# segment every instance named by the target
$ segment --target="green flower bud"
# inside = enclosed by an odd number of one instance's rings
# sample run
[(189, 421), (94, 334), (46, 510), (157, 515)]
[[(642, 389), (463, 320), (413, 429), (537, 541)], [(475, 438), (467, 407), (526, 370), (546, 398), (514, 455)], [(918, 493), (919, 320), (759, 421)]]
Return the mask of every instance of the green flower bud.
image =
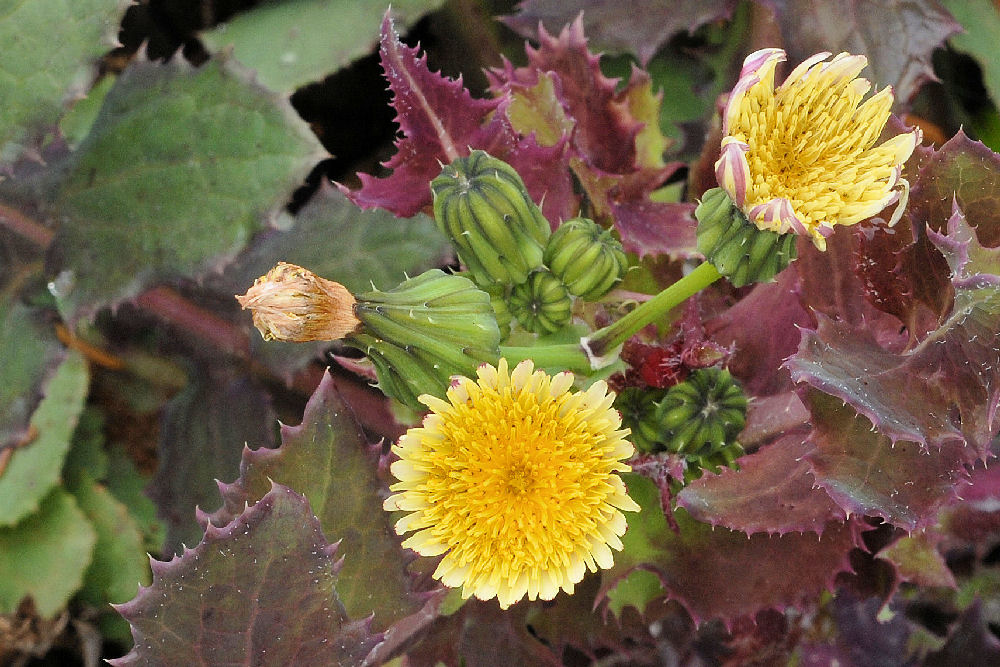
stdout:
[(543, 248), (551, 232), (549, 225), (536, 204), (531, 200), (521, 178), (512, 167), (482, 151), (476, 149), (466, 158), (459, 158), (449, 165), (431, 183), (434, 200), (434, 212), (438, 227), (451, 240), (461, 262), (467, 267), (476, 283), (485, 287), (494, 284), (513, 285), (525, 282), (529, 273), (542, 265)]
[(745, 425), (747, 400), (739, 385), (727, 370), (714, 368), (694, 370), (687, 380), (671, 387), (659, 406), (658, 421), (662, 429), (662, 437), (668, 451), (684, 455), (689, 459), (707, 459), (731, 446)]
[(569, 323), (572, 313), (572, 298), (562, 282), (546, 269), (541, 269), (528, 276), (527, 281), (512, 288), (508, 300), (508, 304), (513, 315), (527, 331), (542, 334), (552, 333)]
[(361, 323), (360, 329), (345, 338), (345, 342), (361, 350), (374, 363), (381, 391), (416, 409), (424, 409), (416, 397), (425, 393), (444, 398), (452, 375), (473, 376), (479, 364), (498, 362), (500, 334), (489, 295), (478, 289), (469, 279), (434, 269), (407, 280), (388, 292), (376, 290), (356, 296), (355, 314)]
[(796, 235), (792, 233), (784, 234), (763, 230), (751, 223), (721, 188), (714, 188), (705, 192), (695, 211), (698, 222), (697, 233), (697, 248), (713, 266), (737, 288), (751, 283), (770, 281), (792, 261), (796, 258)]
[(573, 218), (562, 223), (551, 236), (545, 249), (544, 262), (551, 272), (565, 284), (569, 292), (587, 301), (595, 301), (603, 296), (623, 277), (628, 265), (626, 256), (621, 244), (610, 232), (591, 220), (584, 218)]
[(614, 407), (620, 412), (622, 419), (622, 426), (631, 429), (629, 439), (638, 450), (647, 453), (653, 453), (664, 450), (660, 439), (662, 430), (657, 419), (658, 401), (662, 399), (667, 391), (652, 388), (636, 387), (626, 387), (616, 396)]
[(489, 295), (500, 332), (501, 337), (501, 341), (505, 340), (509, 337), (511, 330), (511, 323), (513, 316), (507, 302), (509, 287), (497, 284), (484, 289)]

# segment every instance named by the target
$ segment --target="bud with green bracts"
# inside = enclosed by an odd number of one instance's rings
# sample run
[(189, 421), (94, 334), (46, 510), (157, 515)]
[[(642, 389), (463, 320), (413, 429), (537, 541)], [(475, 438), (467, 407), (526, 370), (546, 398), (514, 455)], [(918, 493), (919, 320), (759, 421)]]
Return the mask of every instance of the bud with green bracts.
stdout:
[(474, 376), (479, 364), (498, 362), (500, 334), (489, 295), (466, 278), (434, 269), (407, 280), (388, 292), (376, 290), (356, 296), (355, 314), (361, 323), (360, 329), (344, 338), (346, 343), (359, 349), (370, 358), (375, 368), (380, 388), (388, 395), (415, 409), (423, 409), (416, 397), (425, 393), (444, 398), (452, 375)]
[(430, 183), (434, 199), (434, 214), (438, 226), (455, 247), (460, 261), (466, 266), (476, 283), (485, 287), (495, 284), (514, 285), (525, 282), (529, 273), (542, 265), (543, 249), (551, 232), (548, 222), (528, 194), (521, 178), (512, 167), (482, 151), (474, 150), (467, 158), (459, 158), (449, 165)]
[(587, 301), (595, 301), (603, 296), (623, 277), (628, 265), (626, 256), (621, 244), (609, 231), (587, 218), (573, 218), (562, 223), (551, 236), (545, 249), (544, 262), (551, 272), (565, 284), (569, 292)]
[(745, 425), (747, 399), (739, 385), (726, 369), (708, 368), (694, 370), (687, 380), (671, 387), (660, 404), (657, 419), (662, 429), (661, 436), (667, 450), (693, 458), (707, 458), (733, 444)]
[(697, 233), (697, 248), (713, 266), (736, 287), (758, 282), (770, 281), (792, 261), (796, 258), (796, 234), (782, 234), (760, 229), (748, 220), (722, 188), (714, 188), (705, 192), (695, 211), (698, 222)]
[(503, 285), (496, 284), (483, 289), (489, 294), (491, 302), (500, 332), (501, 337), (501, 341), (505, 340), (509, 337), (511, 330), (511, 323), (513, 316), (511, 312), (507, 301), (511, 287)]
[(530, 274), (525, 282), (513, 287), (508, 298), (508, 304), (511, 312), (525, 330), (543, 335), (555, 332), (569, 323), (572, 315), (572, 298), (563, 283), (544, 267)]
[(662, 430), (657, 420), (658, 403), (664, 396), (667, 391), (659, 389), (640, 387), (626, 387), (615, 397), (614, 406), (622, 416), (622, 426), (631, 430), (629, 439), (640, 452), (653, 453), (664, 450), (660, 440)]

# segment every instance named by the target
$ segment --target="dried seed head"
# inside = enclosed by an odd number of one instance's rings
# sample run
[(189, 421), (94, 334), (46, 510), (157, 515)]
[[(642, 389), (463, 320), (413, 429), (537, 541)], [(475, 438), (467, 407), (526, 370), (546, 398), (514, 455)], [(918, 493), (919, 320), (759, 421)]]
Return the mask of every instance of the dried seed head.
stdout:
[(276, 340), (297, 342), (338, 340), (356, 330), (360, 323), (354, 313), (355, 299), (343, 285), (323, 278), (301, 267), (281, 261), (264, 276), (258, 278), (246, 294), (235, 296), (242, 307), (252, 311), (254, 324), (265, 340)]

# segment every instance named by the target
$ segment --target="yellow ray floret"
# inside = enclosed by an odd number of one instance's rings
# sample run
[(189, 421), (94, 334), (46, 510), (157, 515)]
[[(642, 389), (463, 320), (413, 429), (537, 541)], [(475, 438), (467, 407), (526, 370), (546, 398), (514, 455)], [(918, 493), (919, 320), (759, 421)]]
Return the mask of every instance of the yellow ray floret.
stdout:
[(902, 165), (920, 142), (920, 129), (896, 136), (875, 146), (889, 117), (894, 97), (888, 86), (865, 100), (872, 84), (858, 76), (867, 63), (865, 56), (842, 53), (829, 60), (830, 53), (818, 53), (797, 66), (780, 86), (774, 87), (775, 69), (786, 57), (781, 49), (765, 49), (749, 55), (725, 109), (721, 157), (716, 164), (717, 180), (748, 218), (760, 228), (781, 233), (793, 232), (808, 235), (821, 250), (835, 225), (851, 225), (875, 215), (893, 203), (900, 202), (889, 224), (895, 224), (905, 207), (909, 184), (902, 177)]
[(395, 523), (398, 534), (414, 532), (403, 544), (426, 557), (445, 554), (433, 576), (449, 587), (461, 587), (463, 596), (487, 600), (496, 597), (503, 609), (523, 598), (551, 600), (560, 589), (571, 593), (586, 571), (612, 567), (612, 549), (621, 550), (626, 521), (622, 511), (638, 511), (639, 507), (628, 495), (619, 473), (631, 469), (622, 462), (634, 453), (605, 382), (595, 382), (587, 391), (571, 392), (573, 376), (567, 372), (551, 376), (535, 370), (531, 361), (522, 361), (511, 373), (503, 358), (496, 367), (485, 365), (478, 370), (478, 380), (457, 377), (444, 400), (427, 395), (420, 398), (432, 411), (419, 428), (410, 429), (392, 449), (400, 457), (390, 467), (397, 480), (384, 504), (385, 510), (409, 512)]

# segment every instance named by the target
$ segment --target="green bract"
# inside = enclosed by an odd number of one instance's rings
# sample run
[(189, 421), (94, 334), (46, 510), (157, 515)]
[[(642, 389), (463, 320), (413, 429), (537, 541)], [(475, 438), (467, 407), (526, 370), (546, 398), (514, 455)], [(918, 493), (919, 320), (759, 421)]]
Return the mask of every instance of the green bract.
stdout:
[(565, 284), (569, 292), (587, 301), (594, 301), (605, 295), (623, 276), (628, 266), (626, 256), (621, 244), (609, 231), (588, 218), (573, 218), (562, 223), (551, 236), (545, 249), (544, 262), (551, 272)]
[(514, 287), (507, 302), (514, 316), (527, 331), (542, 334), (552, 333), (569, 323), (572, 313), (572, 298), (563, 283), (548, 270), (542, 269), (531, 274), (525, 282)]
[(452, 375), (473, 375), (481, 363), (496, 363), (499, 357), (500, 334), (489, 295), (478, 289), (469, 279), (434, 269), (405, 281), (392, 290), (385, 291), (375, 290), (356, 296), (355, 314), (364, 326), (360, 331), (344, 338), (347, 343), (363, 351), (375, 365), (380, 388), (384, 393), (416, 409), (423, 409), (416, 397), (424, 393), (444, 397)]
[(662, 451), (661, 432), (657, 419), (658, 407), (658, 400), (664, 396), (665, 391), (648, 387), (626, 387), (617, 394), (614, 405), (621, 414), (623, 427), (629, 428), (631, 432), (629, 438), (637, 449), (645, 453), (651, 453)]
[(520, 177), (512, 167), (482, 151), (476, 149), (466, 158), (460, 158), (444, 168), (439, 176), (430, 183), (434, 198), (434, 213), (438, 226), (456, 248), (460, 260), (468, 269), (476, 283), (485, 287), (496, 283), (514, 285), (525, 282), (529, 273), (542, 265), (543, 248), (550, 233), (549, 225), (536, 204), (531, 200)]
[(732, 445), (745, 425), (747, 398), (727, 369), (708, 368), (693, 371), (687, 380), (671, 387), (659, 406), (658, 421), (662, 429), (662, 437), (668, 451), (692, 458), (710, 457)]
[(760, 229), (748, 221), (722, 188), (714, 188), (705, 192), (694, 213), (698, 220), (697, 235), (697, 248), (712, 265), (736, 287), (758, 282), (768, 282), (796, 258), (795, 233), (781, 234)]

